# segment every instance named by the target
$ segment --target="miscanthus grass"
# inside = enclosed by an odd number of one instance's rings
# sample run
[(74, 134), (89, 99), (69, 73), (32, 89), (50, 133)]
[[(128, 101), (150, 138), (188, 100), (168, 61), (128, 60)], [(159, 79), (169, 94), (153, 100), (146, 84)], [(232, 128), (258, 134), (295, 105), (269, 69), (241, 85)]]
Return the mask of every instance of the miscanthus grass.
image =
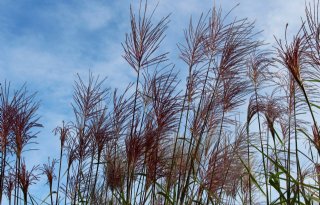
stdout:
[[(255, 30), (254, 23), (245, 18), (231, 19), (230, 14), (215, 6), (209, 11), (200, 15), (199, 19), (191, 19), (178, 46), (180, 53), (181, 66), (177, 69), (165, 50), (165, 33), (169, 25), (170, 14), (155, 22), (153, 17), (157, 11), (142, 1), (138, 7), (130, 7), (130, 25), (122, 43), (124, 59), (137, 77), (123, 92), (107, 87), (106, 79), (90, 73), (88, 77), (77, 76), (75, 81), (72, 106), (73, 120), (57, 126), (53, 131), (60, 143), (60, 155), (41, 166), (37, 165), (28, 170), (24, 158), (24, 152), (31, 149), (41, 126), (37, 112), (39, 105), (34, 94), (29, 94), (25, 86), (18, 90), (12, 90), (9, 82), (0, 85), (0, 205), (5, 196), (10, 204), (125, 204), (129, 205), (142, 204), (311, 204), (320, 203), (320, 137), (318, 121), (319, 116), (320, 44), (319, 0), (306, 4), (300, 28), (296, 34), (288, 34), (284, 27), (285, 39), (275, 38), (275, 45), (272, 49), (258, 39), (259, 32)], [(39, 200), (35, 193), (30, 193), (28, 189), (40, 179), (40, 174), (47, 178), (48, 196)], [(181, 80), (179, 72), (187, 75), (186, 80)]]

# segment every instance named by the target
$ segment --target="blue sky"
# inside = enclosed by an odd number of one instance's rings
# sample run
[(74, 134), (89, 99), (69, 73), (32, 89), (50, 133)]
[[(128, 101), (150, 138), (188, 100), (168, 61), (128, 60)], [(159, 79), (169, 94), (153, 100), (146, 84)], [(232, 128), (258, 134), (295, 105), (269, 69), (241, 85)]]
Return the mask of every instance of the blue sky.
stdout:
[[(123, 88), (134, 79), (134, 73), (121, 56), (123, 52), (121, 45), (125, 38), (125, 33), (129, 31), (129, 4), (133, 4), (134, 8), (138, 8), (138, 1), (119, 0), (81, 1), (71, 1), (28, 0), (18, 1), (0, 0), (0, 82), (11, 81), (13, 88), (17, 88), (26, 82), (30, 92), (38, 92), (37, 99), (41, 101), (41, 106), (38, 113), (41, 117), (40, 121), (44, 126), (38, 137), (39, 144), (32, 146), (40, 151), (25, 153), (26, 161), (32, 164), (41, 164), (46, 162), (48, 156), (58, 157), (59, 143), (58, 138), (53, 135), (52, 130), (64, 120), (72, 120), (71, 106), (74, 81), (77, 73), (86, 78), (90, 68), (93, 73), (102, 77), (108, 76), (107, 84), (112, 88)], [(275, 41), (273, 35), (283, 37), (285, 26), (289, 22), (289, 31), (296, 31), (301, 22), (300, 18), (304, 13), (305, 0), (271, 0), (267, 1), (247, 0), (216, 0), (216, 5), (221, 5), (224, 12), (229, 10), (238, 3), (241, 3), (231, 14), (230, 18), (242, 18), (247, 17), (252, 21), (256, 21), (256, 31), (265, 30), (258, 37), (273, 45)], [(177, 43), (183, 41), (183, 29), (188, 25), (191, 14), (195, 19), (203, 12), (207, 12), (213, 5), (214, 0), (162, 0), (158, 1), (148, 0), (151, 9), (159, 2), (158, 8), (155, 15), (155, 21), (163, 16), (171, 13), (169, 28), (163, 45), (165, 50), (170, 52), (170, 59), (182, 73), (185, 68), (178, 56)], [(42, 181), (33, 189), (38, 190), (46, 184)]]

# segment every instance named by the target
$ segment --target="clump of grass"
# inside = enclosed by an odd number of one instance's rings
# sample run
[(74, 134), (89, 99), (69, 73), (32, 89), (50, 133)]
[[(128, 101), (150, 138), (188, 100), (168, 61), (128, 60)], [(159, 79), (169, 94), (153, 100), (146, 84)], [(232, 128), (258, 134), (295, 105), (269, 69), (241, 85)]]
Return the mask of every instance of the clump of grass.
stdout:
[[(3, 190), (5, 190), (11, 204), (11, 195), (14, 189), (14, 203), (18, 205), (20, 196), (19, 198), (20, 187), (24, 195), (23, 198), (26, 204), (28, 187), (31, 183), (24, 181), (23, 184), (20, 183), (21, 179), (26, 180), (26, 168), (21, 165), (22, 154), (26, 146), (35, 142), (33, 141), (36, 137), (38, 132), (33, 132), (34, 128), (41, 127), (43, 126), (39, 123), (38, 124), (39, 118), (36, 113), (40, 103), (35, 102), (35, 94), (29, 94), (25, 85), (24, 85), (18, 90), (11, 92), (10, 83), (5, 82), (0, 88), (0, 105), (1, 109), (0, 120), (1, 132), (0, 136), (1, 140), (1, 153), (0, 202), (2, 201)], [(20, 170), (25, 171), (25, 175), (21, 175)], [(11, 160), (13, 156), (15, 156), (15, 160)], [(11, 180), (14, 176), (14, 182)]]
[(36, 166), (32, 167), (30, 171), (27, 170), (26, 165), (24, 161), (22, 161), (21, 166), (18, 173), (19, 185), (23, 193), (24, 205), (27, 205), (28, 203), (28, 192), (30, 185), (34, 184), (35, 182), (39, 180), (39, 174), (35, 173), (39, 168), (39, 166)]
[(57, 160), (55, 159), (53, 159), (50, 163), (50, 159), (48, 159), (48, 163), (43, 165), (41, 168), (42, 173), (47, 176), (47, 182), (49, 186), (50, 195), (51, 205), (53, 205), (53, 181), (56, 177), (55, 172), (55, 165), (57, 164)]
[[(317, 121), (319, 107), (315, 88), (319, 87), (319, 37), (318, 2), (306, 5), (306, 20), (291, 41), (287, 37), (283, 40), (275, 38), (277, 45), (271, 50), (256, 38), (259, 33), (254, 30), (254, 24), (246, 19), (229, 19), (230, 11), (225, 16), (220, 8), (214, 7), (207, 13), (201, 14), (198, 20), (191, 19), (188, 27), (184, 32), (184, 42), (178, 44), (181, 61), (185, 63), (187, 82), (181, 82), (174, 64), (169, 61), (167, 53), (160, 48), (165, 41), (165, 32), (169, 24), (169, 15), (156, 22), (152, 19), (156, 10), (149, 11), (147, 3), (140, 2), (138, 13), (130, 6), (130, 32), (126, 34), (123, 45), (124, 59), (135, 72), (137, 78), (122, 93), (105, 86), (106, 80), (90, 73), (87, 81), (78, 75), (75, 83), (72, 107), (75, 119), (56, 128), (53, 132), (60, 137), (60, 151), (59, 160), (51, 160), (40, 169), (47, 178), (49, 188), (50, 204), (149, 204), (255, 204), (259, 203), (274, 204), (310, 204), (320, 201), (319, 168), (319, 129)], [(24, 149), (36, 136), (32, 130), (40, 125), (36, 114), (39, 104), (34, 102), (34, 95), (28, 95), (24, 87), (10, 95), (10, 85), (5, 84), (0, 90), (0, 132), (1, 152), (0, 203), (4, 191), (10, 203), (14, 195), (14, 204), (19, 204), (19, 193), (21, 188), (25, 205), (28, 201), (29, 186), (39, 179), (39, 175), (34, 173), (38, 168), (27, 171), (21, 156)], [(57, 180), (57, 189), (53, 191), (54, 180)], [(60, 168), (54, 169), (58, 162)], [(12, 163), (11, 156), (16, 158)], [(34, 197), (29, 197), (33, 203)]]

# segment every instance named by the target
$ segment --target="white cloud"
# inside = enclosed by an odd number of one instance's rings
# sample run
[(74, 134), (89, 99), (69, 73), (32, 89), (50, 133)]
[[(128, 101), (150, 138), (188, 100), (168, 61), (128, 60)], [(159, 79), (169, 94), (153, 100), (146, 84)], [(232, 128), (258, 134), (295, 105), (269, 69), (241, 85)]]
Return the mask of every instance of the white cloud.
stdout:
[(111, 8), (107, 7), (107, 5), (99, 4), (98, 5), (94, 3), (88, 2), (87, 2), (85, 7), (81, 12), (79, 21), (85, 24), (89, 29), (94, 30), (101, 28), (102, 28), (108, 25), (109, 20), (111, 20), (113, 14)]

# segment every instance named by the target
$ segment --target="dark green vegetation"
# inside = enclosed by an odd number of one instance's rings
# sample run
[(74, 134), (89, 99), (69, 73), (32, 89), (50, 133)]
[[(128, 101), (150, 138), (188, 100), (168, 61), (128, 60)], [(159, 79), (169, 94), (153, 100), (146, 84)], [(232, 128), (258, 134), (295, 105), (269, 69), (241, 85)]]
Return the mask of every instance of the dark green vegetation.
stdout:
[[(0, 139), (1, 145), (0, 200), (6, 196), (11, 204), (66, 204), (241, 204), (255, 204), (261, 202), (269, 204), (310, 204), (320, 202), (320, 137), (318, 124), (320, 69), (320, 24), (318, 14), (318, 1), (306, 6), (306, 16), (298, 33), (288, 35), (284, 41), (276, 38), (277, 46), (267, 51), (263, 42), (256, 40), (258, 35), (254, 30), (254, 25), (246, 19), (231, 20), (215, 7), (195, 21), (191, 21), (185, 32), (185, 39), (179, 45), (181, 59), (184, 63), (188, 75), (186, 82), (179, 82), (177, 71), (167, 58), (167, 53), (160, 52), (169, 18), (165, 17), (155, 23), (145, 4), (136, 14), (131, 9), (131, 29), (123, 42), (124, 58), (136, 73), (136, 80), (122, 93), (105, 87), (105, 81), (90, 73), (87, 82), (80, 77), (75, 82), (73, 100), (74, 121), (65, 123), (55, 129), (54, 133), (60, 137), (60, 159), (48, 160), (47, 164), (27, 170), (22, 157), (25, 146), (33, 142), (36, 135), (35, 128), (40, 127), (36, 113), (39, 105), (34, 102), (34, 95), (29, 95), (24, 87), (19, 91), (11, 92), (8, 84), (1, 85), (0, 95)], [(47, 177), (48, 197), (39, 202), (28, 190), (39, 178), (41, 173)]]

